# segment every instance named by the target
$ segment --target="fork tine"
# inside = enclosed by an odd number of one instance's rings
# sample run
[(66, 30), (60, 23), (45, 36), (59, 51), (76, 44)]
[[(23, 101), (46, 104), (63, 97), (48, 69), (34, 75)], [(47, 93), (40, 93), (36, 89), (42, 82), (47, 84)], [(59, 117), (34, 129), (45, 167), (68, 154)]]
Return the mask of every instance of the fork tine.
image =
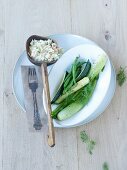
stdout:
[(37, 82), (38, 81), (36, 71), (35, 67), (33, 71), (34, 78)]
[(30, 83), (32, 81), (36, 81), (37, 84), (38, 82), (38, 77), (37, 79), (36, 69), (34, 67), (30, 67), (28, 71), (28, 82)]
[(32, 68), (32, 74), (34, 77), (34, 69), (36, 68)]
[(30, 68), (31, 73), (31, 77), (33, 74), (33, 68)]
[(34, 78), (35, 80), (34, 73), (35, 68), (32, 68), (32, 72), (33, 80)]
[(31, 72), (31, 76), (33, 76), (33, 72), (34, 68), (32, 68), (34, 67), (30, 68)]
[(28, 82), (29, 80), (29, 83), (32, 78), (32, 68), (30, 66), (28, 73)]
[(28, 82), (30, 82), (30, 76), (31, 72), (29, 67), (28, 72)]
[(30, 78), (32, 78), (32, 69), (30, 67)]
[(36, 71), (34, 67), (34, 74), (36, 77)]
[(28, 74), (29, 76), (30, 74), (30, 69), (29, 67)]

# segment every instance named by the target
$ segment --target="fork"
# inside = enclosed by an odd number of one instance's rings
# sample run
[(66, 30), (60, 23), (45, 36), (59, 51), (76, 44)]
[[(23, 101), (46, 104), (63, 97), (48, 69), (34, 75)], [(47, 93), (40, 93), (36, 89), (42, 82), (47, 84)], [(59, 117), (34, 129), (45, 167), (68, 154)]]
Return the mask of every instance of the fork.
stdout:
[(35, 68), (29, 68), (28, 73), (28, 80), (29, 88), (31, 89), (33, 97), (34, 112), (34, 122), (33, 126), (35, 129), (36, 130), (40, 130), (42, 127), (42, 125), (39, 112), (38, 109), (38, 107), (36, 95), (36, 91), (38, 87), (38, 81), (36, 72)]

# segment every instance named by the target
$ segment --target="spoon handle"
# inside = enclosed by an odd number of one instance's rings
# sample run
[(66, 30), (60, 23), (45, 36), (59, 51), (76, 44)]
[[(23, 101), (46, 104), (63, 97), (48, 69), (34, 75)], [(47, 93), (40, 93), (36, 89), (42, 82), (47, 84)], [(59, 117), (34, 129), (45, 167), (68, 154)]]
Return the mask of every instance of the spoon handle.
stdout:
[(51, 110), (52, 112), (51, 107), (50, 93), (49, 88), (48, 75), (47, 68), (47, 64), (43, 62), (41, 66), (42, 73), (42, 77), (44, 89), (46, 101), (46, 107), (48, 119), (48, 126), (49, 130), (48, 134), (49, 132), (48, 137), (48, 143), (50, 147), (53, 147), (55, 144), (55, 133), (53, 125), (53, 121), (51, 115)]

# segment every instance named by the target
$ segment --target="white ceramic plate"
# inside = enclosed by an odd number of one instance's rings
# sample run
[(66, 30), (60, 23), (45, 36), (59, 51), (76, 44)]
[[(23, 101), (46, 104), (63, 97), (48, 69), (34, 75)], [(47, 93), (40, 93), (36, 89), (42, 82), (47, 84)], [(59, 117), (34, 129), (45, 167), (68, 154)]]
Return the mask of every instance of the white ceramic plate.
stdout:
[[(54, 66), (51, 71), (49, 75), (49, 79), (50, 89), (51, 98), (53, 98), (55, 92), (67, 68), (71, 65), (74, 60), (76, 56), (80, 55), (81, 58), (88, 59), (91, 61), (96, 61), (99, 56), (100, 55), (105, 54), (107, 57), (107, 62), (104, 71), (100, 74), (98, 82), (96, 88), (92, 97), (88, 104), (81, 110), (76, 114), (70, 118), (64, 121), (53, 120), (56, 121), (54, 122), (64, 127), (67, 126), (73, 126), (82, 122), (92, 115), (100, 105), (104, 99), (107, 93), (108, 89), (110, 85), (111, 75), (111, 65), (109, 59), (107, 55), (102, 49), (95, 45), (85, 44), (84, 45), (80, 45), (73, 48), (69, 50), (65, 53), (63, 55)], [(44, 109), (45, 107), (45, 99), (43, 94), (43, 99)]]
[[(25, 111), (24, 100), (24, 95), (22, 82), (21, 71), (21, 65), (32, 65), (27, 58), (26, 53), (25, 51), (24, 51), (17, 61), (14, 67), (13, 74), (13, 82), (12, 86), (14, 94), (19, 105), (23, 111)], [(96, 44), (90, 40), (80, 36), (69, 34), (56, 34), (49, 36), (49, 37), (57, 41), (59, 45), (59, 46), (63, 47), (63, 48), (65, 52), (70, 49), (78, 45), (83, 44)], [(101, 107), (97, 108), (97, 110), (89, 117), (85, 120), (84, 120), (80, 123), (73, 126), (66, 126), (61, 125), (55, 121), (54, 122), (54, 126), (57, 127), (63, 127), (65, 128), (79, 126), (90, 121), (94, 119), (104, 111), (107, 106), (110, 102), (113, 96), (115, 89), (115, 73), (113, 67), (112, 68), (112, 78), (110, 83), (109, 92), (105, 97), (101, 104)], [(49, 70), (52, 68), (50, 67), (47, 69)]]

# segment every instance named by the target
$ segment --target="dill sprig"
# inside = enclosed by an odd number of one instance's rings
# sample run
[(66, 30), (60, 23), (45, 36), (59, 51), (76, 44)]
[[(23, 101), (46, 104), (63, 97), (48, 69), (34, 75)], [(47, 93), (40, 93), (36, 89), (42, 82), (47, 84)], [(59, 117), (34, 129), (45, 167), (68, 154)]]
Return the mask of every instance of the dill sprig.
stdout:
[(126, 80), (127, 78), (125, 71), (126, 67), (121, 67), (120, 65), (120, 68), (117, 74), (117, 78), (116, 76), (119, 86), (122, 86)]
[(96, 142), (90, 139), (90, 138), (86, 133), (85, 131), (81, 131), (80, 133), (80, 137), (83, 143), (84, 142), (86, 145), (87, 150), (90, 154), (94, 153), (92, 152), (96, 144)]
[(103, 170), (109, 170), (109, 167), (106, 161), (105, 163), (104, 161), (103, 166)]

